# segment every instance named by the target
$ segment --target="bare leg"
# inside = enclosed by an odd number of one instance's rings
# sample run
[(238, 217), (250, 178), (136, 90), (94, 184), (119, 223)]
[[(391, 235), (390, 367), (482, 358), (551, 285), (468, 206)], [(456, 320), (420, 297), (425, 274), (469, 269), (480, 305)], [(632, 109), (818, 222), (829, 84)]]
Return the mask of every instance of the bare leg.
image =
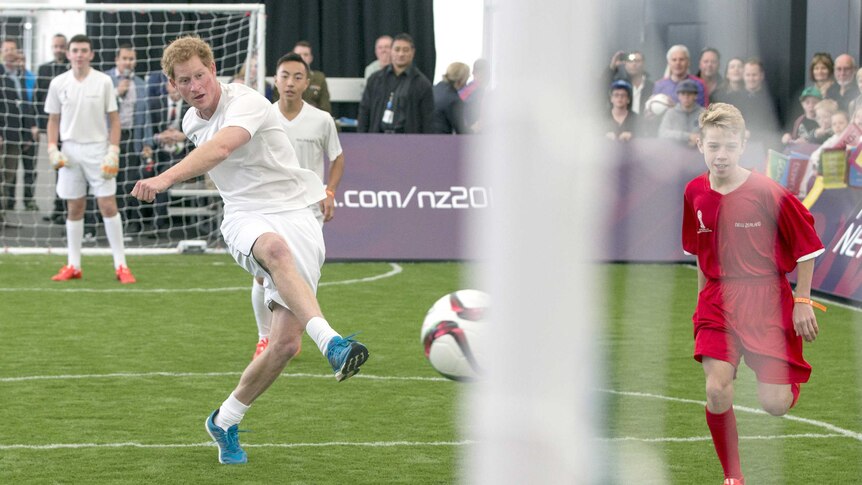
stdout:
[(305, 325), (289, 310), (275, 303), (273, 307), (272, 326), (269, 345), (266, 350), (245, 369), (238, 385), (233, 394), (239, 401), (248, 406), (268, 388), (278, 377), (291, 359), (298, 351)]
[(274, 233), (265, 233), (258, 238), (252, 249), (253, 256), (264, 268), (270, 275), (280, 295), (291, 311), (302, 324), (304, 331), (304, 326), (312, 317), (321, 317), (322, 313), (313, 290), (296, 269), (293, 256), (286, 242), (278, 235)]
[(774, 416), (781, 416), (787, 413), (790, 408), (793, 401), (793, 397), (790, 384), (773, 384), (758, 382), (758, 396), (762, 406), (765, 411)]

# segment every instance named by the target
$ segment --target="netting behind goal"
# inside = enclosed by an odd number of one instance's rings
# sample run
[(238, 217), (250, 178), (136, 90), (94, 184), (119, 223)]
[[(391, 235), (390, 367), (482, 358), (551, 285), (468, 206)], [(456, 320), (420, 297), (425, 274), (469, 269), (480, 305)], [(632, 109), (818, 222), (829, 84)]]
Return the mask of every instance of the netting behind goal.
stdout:
[[(220, 246), (221, 201), (210, 181), (203, 177), (175, 186), (152, 204), (138, 203), (129, 193), (136, 180), (156, 175), (178, 161), (194, 147), (174, 131), (188, 104), (168, 101), (172, 91), (161, 72), (160, 61), (164, 47), (180, 35), (197, 34), (213, 47), (218, 77), (228, 83), (241, 71), (246, 74), (239, 81), (248, 82), (253, 69), (241, 69), (245, 64), (264, 59), (263, 6), (258, 4), (202, 5), (89, 4), (74, 9), (0, 4), (0, 39), (15, 39), (24, 74), (15, 82), (0, 84), (0, 136), (4, 137), (0, 155), (0, 167), (5, 167), (0, 180), (0, 247), (8, 251), (23, 248), (65, 248), (65, 208), (55, 194), (56, 176), (47, 157), (46, 115), (42, 108), (52, 74), (41, 65), (52, 61), (50, 45), (55, 33), (85, 33), (92, 40), (95, 53), (92, 68), (116, 75), (115, 86), (129, 86), (117, 101), (131, 107), (131, 121), (123, 121), (121, 168), (118, 178), (117, 198), (125, 227), (126, 247), (131, 248), (173, 248), (181, 240), (204, 239), (211, 248)], [(85, 224), (85, 247), (107, 247), (102, 220), (92, 196), (88, 196)], [(116, 59), (119, 47), (131, 45), (136, 55), (134, 70), (117, 68)], [(30, 128), (35, 122), (40, 128), (40, 140), (34, 144)], [(142, 156), (145, 145), (153, 149), (152, 157)], [(70, 31), (68, 21), (81, 26)], [(254, 87), (263, 90), (262, 78)], [(65, 68), (54, 66), (53, 75)]]

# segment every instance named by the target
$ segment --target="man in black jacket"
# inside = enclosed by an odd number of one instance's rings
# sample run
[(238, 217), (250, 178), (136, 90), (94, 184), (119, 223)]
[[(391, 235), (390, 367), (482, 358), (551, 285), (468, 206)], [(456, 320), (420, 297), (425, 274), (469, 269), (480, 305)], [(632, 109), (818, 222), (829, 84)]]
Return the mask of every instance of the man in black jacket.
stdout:
[(434, 107), (434, 101), (431, 82), (413, 63), (415, 47), (412, 37), (407, 33), (395, 35), (391, 50), (391, 65), (373, 74), (368, 80), (359, 108), (358, 131), (372, 133), (433, 133), (432, 122)]
[[(38, 66), (37, 77), (37, 86), (35, 92), (35, 102), (40, 130), (46, 130), (48, 117), (44, 110), (44, 105), (51, 80), (69, 69), (69, 62), (66, 56), (67, 44), (67, 39), (65, 35), (58, 33), (53, 36), (51, 45), (54, 60)], [(51, 215), (44, 218), (60, 225), (65, 225), (65, 203), (55, 193), (54, 206)], [(87, 232), (91, 233), (95, 231), (91, 229)], [(88, 224), (93, 224), (91, 219)]]

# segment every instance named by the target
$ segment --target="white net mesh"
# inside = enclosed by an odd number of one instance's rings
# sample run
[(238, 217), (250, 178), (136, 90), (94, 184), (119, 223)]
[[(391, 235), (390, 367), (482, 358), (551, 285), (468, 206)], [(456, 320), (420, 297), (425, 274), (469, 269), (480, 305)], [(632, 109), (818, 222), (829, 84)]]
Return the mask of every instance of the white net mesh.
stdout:
[[(72, 34), (85, 33), (92, 41), (95, 53), (92, 68), (111, 74), (118, 89), (121, 120), (121, 167), (117, 179), (117, 201), (125, 224), (126, 248), (174, 248), (179, 240), (202, 239), (211, 247), (220, 245), (221, 200), (205, 176), (174, 187), (152, 204), (141, 204), (128, 194), (137, 180), (161, 173), (194, 148), (176, 130), (187, 105), (169, 100), (169, 87), (159, 67), (163, 47), (180, 35), (197, 34), (213, 47), (219, 78), (229, 82), (253, 54), (263, 59), (263, 24), (259, 5), (144, 5), (100, 4), (81, 6), (78, 11), (64, 7), (61, 16), (49, 7), (20, 8), (0, 4), (0, 38), (5, 39), (2, 61), (6, 66), (0, 80), (0, 185), (0, 247), (7, 249), (24, 248), (65, 248), (65, 211), (63, 202), (55, 196), (56, 176), (47, 157), (44, 104), (50, 79), (67, 69), (52, 59), (50, 46), (56, 32), (70, 33), (70, 27), (57, 19), (73, 19), (76, 12), (81, 20), (80, 29), (71, 29)], [(108, 247), (96, 202), (89, 195), (85, 223), (85, 247)], [(117, 60), (121, 48), (131, 47), (136, 59), (132, 67)], [(31, 127), (35, 124), (41, 129), (38, 142), (33, 141)], [(147, 146), (152, 149), (152, 157), (143, 156)]]

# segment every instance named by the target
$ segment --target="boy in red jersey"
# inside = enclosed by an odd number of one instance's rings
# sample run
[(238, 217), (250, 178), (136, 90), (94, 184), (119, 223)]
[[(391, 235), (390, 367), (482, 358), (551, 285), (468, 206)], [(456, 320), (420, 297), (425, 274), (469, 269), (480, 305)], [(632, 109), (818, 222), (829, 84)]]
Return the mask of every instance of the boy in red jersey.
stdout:
[[(745, 122), (738, 108), (724, 103), (713, 103), (700, 115), (698, 147), (709, 171), (693, 180), (685, 188), (682, 236), (684, 252), (698, 256), (698, 300), (693, 318), (695, 343), (694, 358), (702, 363), (706, 380), (706, 418), (717, 454), (724, 470), (726, 485), (743, 484), (738, 448), (738, 433), (733, 408), (733, 382), (741, 357), (757, 375), (759, 399), (764, 410), (775, 416), (784, 415), (797, 401), (801, 384), (808, 381), (812, 367), (802, 357), (802, 341), (814, 341), (819, 330), (812, 306), (823, 307), (809, 299), (815, 258), (825, 250), (813, 226), (814, 219), (796, 197), (770, 179), (739, 166), (744, 147)], [(796, 267), (798, 278), (795, 296), (785, 276)]]

